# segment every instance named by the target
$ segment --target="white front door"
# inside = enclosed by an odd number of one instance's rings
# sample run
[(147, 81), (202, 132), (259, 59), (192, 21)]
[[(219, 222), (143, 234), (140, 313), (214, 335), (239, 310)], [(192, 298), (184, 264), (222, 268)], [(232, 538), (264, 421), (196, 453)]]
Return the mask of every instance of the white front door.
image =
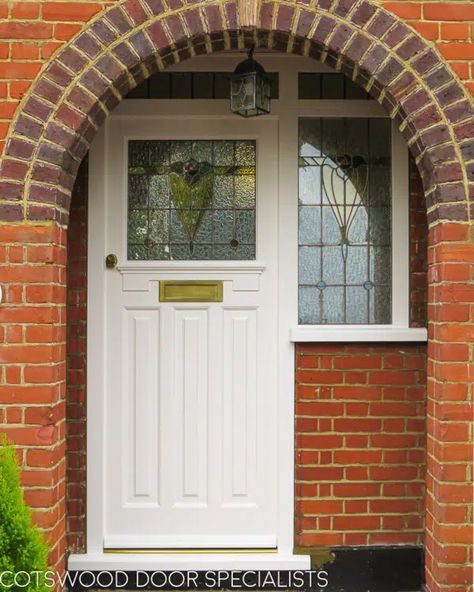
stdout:
[[(278, 138), (275, 119), (245, 120), (230, 118), (117, 119), (108, 124), (105, 133), (106, 178), (103, 196), (106, 253), (117, 254), (118, 264), (113, 268), (103, 268), (106, 297), (105, 330), (105, 402), (104, 549), (154, 549), (273, 548), (277, 547), (277, 422), (278, 330), (277, 271)], [(247, 229), (228, 230), (233, 235), (218, 239), (224, 217), (213, 212), (210, 221), (186, 210), (178, 193), (185, 174), (179, 167), (201, 166), (197, 157), (170, 155), (163, 166), (150, 159), (130, 161), (132, 151), (149, 141), (157, 153), (165, 146), (186, 147), (187, 140), (193, 151), (200, 141), (204, 149), (230, 151), (254, 146), (254, 161), (230, 162), (223, 166), (215, 159), (214, 198), (200, 197), (208, 209), (216, 208), (216, 185), (228, 189), (230, 227), (242, 215)], [(160, 301), (160, 282), (174, 280), (189, 284), (198, 280), (222, 282), (222, 302), (182, 301)], [(138, 175), (148, 175), (148, 185), (164, 181), (173, 169), (179, 185), (157, 190), (154, 198), (169, 190), (168, 203), (150, 205), (150, 195), (143, 211), (132, 203), (144, 186)], [(256, 222), (252, 231), (252, 207), (239, 203), (253, 183), (239, 173), (255, 176)], [(197, 239), (203, 225), (213, 223), (208, 240), (227, 244), (202, 245)], [(180, 216), (182, 236), (175, 238), (170, 227), (173, 216)], [(146, 232), (164, 233), (165, 238), (143, 239), (143, 226)]]

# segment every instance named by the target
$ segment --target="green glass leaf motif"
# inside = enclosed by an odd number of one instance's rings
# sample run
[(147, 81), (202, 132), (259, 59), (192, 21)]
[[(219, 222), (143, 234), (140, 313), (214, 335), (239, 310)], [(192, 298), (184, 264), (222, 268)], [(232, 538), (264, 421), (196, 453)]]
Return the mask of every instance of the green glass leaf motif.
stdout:
[(172, 200), (188, 238), (191, 251), (193, 250), (193, 246), (194, 238), (198, 229), (206, 209), (210, 206), (213, 194), (214, 180), (214, 171), (212, 166), (206, 162), (198, 162), (192, 159), (182, 163), (173, 163), (170, 168), (170, 182), (171, 196)]

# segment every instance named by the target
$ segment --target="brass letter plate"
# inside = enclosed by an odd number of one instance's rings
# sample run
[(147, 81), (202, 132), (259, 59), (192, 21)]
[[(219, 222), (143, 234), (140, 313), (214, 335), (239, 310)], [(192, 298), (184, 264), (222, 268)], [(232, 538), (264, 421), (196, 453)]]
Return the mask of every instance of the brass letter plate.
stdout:
[(160, 281), (159, 294), (161, 302), (223, 302), (223, 283), (220, 279), (215, 281), (201, 280), (184, 281), (178, 280), (168, 280), (164, 281)]

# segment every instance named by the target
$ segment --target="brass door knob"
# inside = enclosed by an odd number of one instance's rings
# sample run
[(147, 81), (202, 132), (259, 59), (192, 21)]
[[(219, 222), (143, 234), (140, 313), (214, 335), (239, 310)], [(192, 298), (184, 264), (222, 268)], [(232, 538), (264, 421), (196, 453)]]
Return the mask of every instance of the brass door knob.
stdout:
[(118, 259), (116, 255), (114, 254), (108, 254), (105, 259), (106, 267), (110, 269), (115, 268), (118, 262)]

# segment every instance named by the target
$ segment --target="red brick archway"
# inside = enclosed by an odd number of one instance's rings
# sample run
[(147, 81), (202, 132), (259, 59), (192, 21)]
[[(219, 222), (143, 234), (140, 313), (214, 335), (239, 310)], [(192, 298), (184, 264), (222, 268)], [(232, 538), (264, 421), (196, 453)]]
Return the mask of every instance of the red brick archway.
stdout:
[[(470, 543), (470, 529), (466, 519), (460, 521), (449, 505), (469, 503), (470, 488), (466, 485), (470, 412), (468, 404), (472, 377), (466, 368), (472, 359), (472, 275), (471, 212), (470, 197), (474, 184), (473, 105), (462, 86), (434, 49), (409, 27), (370, 0), (320, 0), (317, 7), (305, 2), (262, 2), (256, 31), (240, 31), (235, 2), (195, 2), (169, 1), (166, 10), (160, 0), (128, 0), (104, 13), (68, 44), (45, 68), (24, 100), (12, 127), (1, 166), (0, 190), (3, 198), (0, 208), (4, 241), (21, 247), (6, 282), (12, 285), (3, 311), (4, 321), (26, 324), (17, 348), (4, 349), (3, 357), (6, 367), (2, 397), (17, 404), (42, 403), (45, 410), (24, 418), (28, 427), (10, 429), (11, 436), (21, 445), (36, 447), (25, 451), (24, 465), (43, 468), (41, 481), (51, 487), (45, 510), (36, 514), (41, 524), (50, 531), (56, 544), (54, 560), (60, 562), (64, 555), (64, 372), (65, 236), (71, 192), (79, 165), (97, 131), (107, 115), (130, 90), (152, 73), (193, 55), (257, 45), (261, 47), (310, 56), (345, 72), (370, 92), (398, 122), (423, 177), (430, 228), (430, 279), (429, 302), (430, 334), (428, 377), (427, 580), (430, 591), (466, 582), (465, 558), (451, 552), (451, 543)], [(32, 471), (25, 484), (35, 486), (38, 474)], [(19, 360), (25, 365), (20, 373), (13, 364)], [(451, 463), (464, 469), (464, 480)]]

